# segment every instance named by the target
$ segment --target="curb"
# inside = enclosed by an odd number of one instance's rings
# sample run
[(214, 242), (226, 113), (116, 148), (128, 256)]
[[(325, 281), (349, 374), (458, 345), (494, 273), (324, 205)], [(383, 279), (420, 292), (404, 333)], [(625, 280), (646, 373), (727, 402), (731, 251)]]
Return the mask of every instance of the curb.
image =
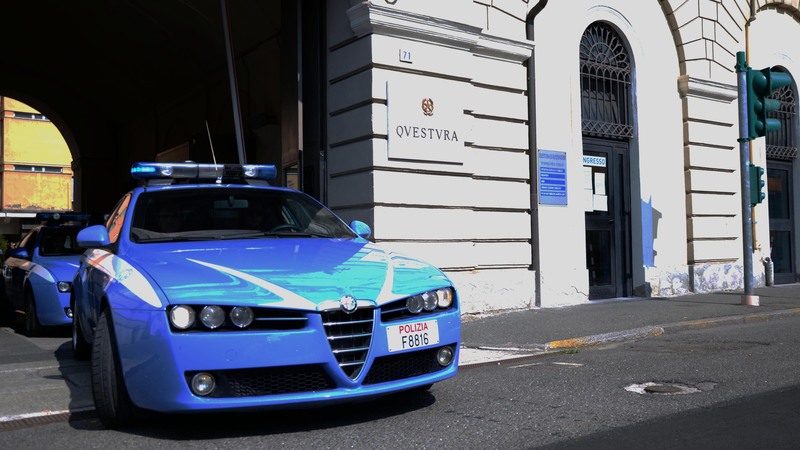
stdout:
[(596, 346), (608, 343), (626, 341), (659, 336), (665, 333), (670, 333), (730, 325), (770, 321), (800, 314), (800, 308), (793, 308), (789, 309), (773, 311), (764, 313), (760, 313), (704, 319), (677, 322), (661, 325), (648, 326), (627, 330), (561, 340), (557, 340), (544, 344), (545, 351), (554, 350), (575, 349), (583, 347)]

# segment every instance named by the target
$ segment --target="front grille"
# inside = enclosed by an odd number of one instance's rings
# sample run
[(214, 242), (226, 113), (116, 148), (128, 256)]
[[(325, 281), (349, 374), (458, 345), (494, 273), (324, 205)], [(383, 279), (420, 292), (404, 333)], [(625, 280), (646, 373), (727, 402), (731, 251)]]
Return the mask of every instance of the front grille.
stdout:
[(445, 369), (438, 364), (436, 354), (439, 348), (434, 348), (376, 358), (363, 384), (374, 384), (398, 380), (432, 373)]
[[(298, 366), (212, 371), (217, 383), (217, 387), (209, 397), (217, 398), (259, 396), (320, 391), (335, 389), (335, 385), (320, 365), (303, 365)], [(187, 383), (190, 383), (192, 378), (197, 372), (186, 373)]]
[(325, 311), (320, 314), (330, 346), (339, 366), (348, 377), (354, 380), (359, 374), (365, 363), (371, 342), (374, 320), (374, 308), (360, 308), (350, 315), (341, 310)]
[(286, 310), (267, 308), (254, 308), (255, 317), (251, 328), (265, 329), (270, 330), (297, 330), (305, 328), (308, 320), (306, 313), (302, 311)]

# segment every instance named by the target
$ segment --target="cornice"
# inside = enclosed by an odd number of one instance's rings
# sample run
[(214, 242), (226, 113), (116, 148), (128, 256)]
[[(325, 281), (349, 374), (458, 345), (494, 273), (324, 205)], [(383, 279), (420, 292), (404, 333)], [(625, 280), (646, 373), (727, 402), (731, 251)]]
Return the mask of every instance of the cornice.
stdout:
[(683, 75), (678, 78), (678, 88), (681, 96), (692, 96), (728, 102), (732, 102), (738, 98), (738, 90), (736, 86), (712, 81), (694, 78), (687, 75)]
[(358, 37), (374, 34), (390, 36), (470, 51), (487, 57), (520, 62), (530, 57), (534, 44), (526, 40), (516, 40), (488, 34), (480, 27), (385, 6), (364, 1), (346, 10), (351, 28)]

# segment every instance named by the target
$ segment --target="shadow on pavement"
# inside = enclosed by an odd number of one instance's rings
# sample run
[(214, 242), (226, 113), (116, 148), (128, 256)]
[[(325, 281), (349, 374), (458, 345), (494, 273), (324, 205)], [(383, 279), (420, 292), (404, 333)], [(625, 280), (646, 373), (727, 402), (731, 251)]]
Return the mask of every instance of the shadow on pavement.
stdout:
[[(165, 440), (188, 441), (295, 433), (316, 430), (322, 430), (369, 422), (379, 419), (401, 415), (429, 407), (436, 402), (435, 386), (429, 391), (411, 391), (393, 394), (377, 399), (360, 402), (321, 407), (260, 411), (189, 414), (161, 414), (148, 412), (137, 422), (127, 427), (117, 429), (118, 432)], [(69, 421), (72, 428), (83, 430), (102, 430), (103, 428), (95, 414), (73, 414)]]

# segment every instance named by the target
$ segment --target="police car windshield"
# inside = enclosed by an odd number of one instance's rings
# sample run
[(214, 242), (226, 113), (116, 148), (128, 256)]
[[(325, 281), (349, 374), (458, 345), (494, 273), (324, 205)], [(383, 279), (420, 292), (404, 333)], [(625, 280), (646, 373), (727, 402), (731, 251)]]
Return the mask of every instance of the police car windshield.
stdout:
[(51, 228), (44, 228), (41, 233), (41, 238), (39, 248), (39, 256), (58, 256), (79, 255), (83, 253), (85, 249), (78, 246), (76, 236), (80, 228), (64, 228), (55, 227)]
[(136, 203), (131, 225), (131, 240), (140, 243), (182, 240), (206, 240), (269, 237), (316, 237), (355, 238), (353, 231), (328, 209), (304, 194), (290, 191), (248, 188), (210, 188), (170, 189), (142, 193)]

